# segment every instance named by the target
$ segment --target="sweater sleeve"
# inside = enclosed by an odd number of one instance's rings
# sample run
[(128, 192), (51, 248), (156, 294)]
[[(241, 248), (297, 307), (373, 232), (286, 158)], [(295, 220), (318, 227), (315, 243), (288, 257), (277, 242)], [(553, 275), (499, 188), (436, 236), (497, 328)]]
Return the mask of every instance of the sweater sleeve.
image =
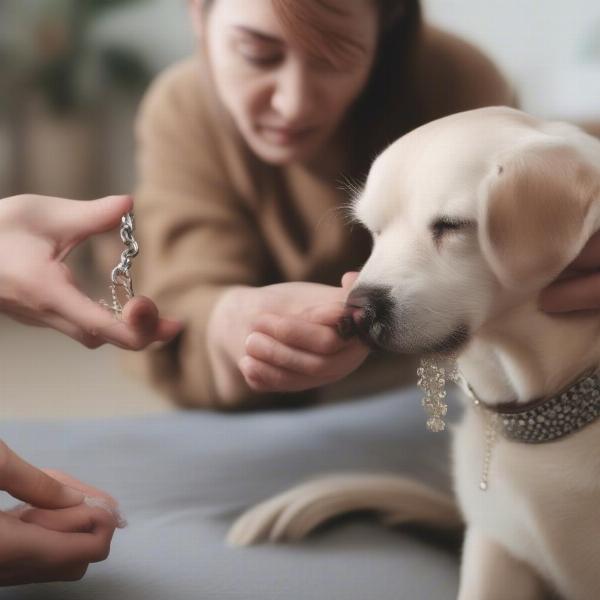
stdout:
[(144, 370), (153, 383), (182, 405), (229, 409), (217, 396), (206, 344), (207, 325), (214, 306), (223, 292), (232, 285), (259, 285), (264, 275), (265, 251), (252, 213), (236, 194), (227, 175), (211, 120), (203, 106), (200, 76), (195, 64), (176, 67), (159, 77), (147, 94), (138, 116), (137, 129), (139, 183), (135, 204), (137, 233), (141, 251), (136, 263), (140, 292), (151, 297), (163, 313), (184, 320), (185, 328), (181, 335), (165, 347), (146, 351), (143, 356)]

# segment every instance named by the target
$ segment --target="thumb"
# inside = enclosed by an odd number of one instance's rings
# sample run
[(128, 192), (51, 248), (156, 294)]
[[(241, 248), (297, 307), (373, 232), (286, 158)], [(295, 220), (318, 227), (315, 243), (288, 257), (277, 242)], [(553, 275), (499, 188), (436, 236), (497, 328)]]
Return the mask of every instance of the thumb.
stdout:
[(342, 278), (341, 283), (343, 289), (349, 291), (358, 277), (359, 273), (355, 271), (351, 271), (344, 274)]
[(573, 262), (570, 266), (570, 268), (584, 271), (597, 271), (600, 266), (600, 232), (592, 236), (578, 257)]
[(132, 210), (133, 206), (133, 197), (126, 195), (109, 196), (89, 201), (82, 201), (62, 200), (55, 208), (54, 214), (48, 216), (48, 221), (58, 239), (62, 239), (65, 244), (77, 243), (93, 235), (108, 231), (118, 226), (123, 215)]

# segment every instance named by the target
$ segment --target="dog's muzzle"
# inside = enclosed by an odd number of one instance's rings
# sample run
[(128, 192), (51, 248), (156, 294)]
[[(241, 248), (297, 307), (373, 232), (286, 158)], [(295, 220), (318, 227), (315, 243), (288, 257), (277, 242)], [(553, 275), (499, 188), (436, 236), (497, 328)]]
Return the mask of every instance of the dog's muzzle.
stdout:
[(355, 288), (350, 294), (346, 302), (346, 311), (337, 328), (341, 336), (347, 338), (357, 336), (366, 344), (372, 348), (406, 354), (454, 354), (469, 341), (469, 327), (462, 322), (437, 337), (433, 337), (418, 329), (414, 330), (408, 327), (409, 317), (407, 310), (397, 306), (393, 297), (391, 287), (366, 285)]
[(360, 286), (351, 291), (346, 303), (346, 313), (339, 325), (340, 334), (344, 337), (359, 336), (364, 342), (373, 347), (378, 348), (384, 347), (386, 338), (389, 337), (389, 329), (392, 324), (393, 303), (391, 288), (380, 286)]

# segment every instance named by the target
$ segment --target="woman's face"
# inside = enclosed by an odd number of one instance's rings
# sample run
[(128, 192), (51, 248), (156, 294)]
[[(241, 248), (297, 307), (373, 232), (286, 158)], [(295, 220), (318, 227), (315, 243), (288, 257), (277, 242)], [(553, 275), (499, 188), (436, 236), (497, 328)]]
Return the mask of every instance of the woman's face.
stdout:
[(342, 61), (332, 61), (319, 57), (319, 51), (302, 44), (280, 22), (271, 0), (215, 0), (197, 34), (205, 36), (211, 67), (219, 95), (248, 144), (259, 157), (272, 164), (282, 164), (310, 158), (333, 134), (351, 105), (366, 84), (376, 51), (378, 31), (378, 12), (373, 0), (328, 0), (329, 9), (322, 9), (324, 18), (337, 20), (335, 28), (343, 31), (348, 44), (344, 46)]

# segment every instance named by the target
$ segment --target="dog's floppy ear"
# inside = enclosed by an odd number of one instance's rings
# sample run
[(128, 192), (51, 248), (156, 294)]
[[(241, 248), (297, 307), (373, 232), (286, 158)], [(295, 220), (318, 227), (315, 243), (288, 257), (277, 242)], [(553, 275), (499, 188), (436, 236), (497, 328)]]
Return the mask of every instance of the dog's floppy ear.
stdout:
[(480, 202), (479, 238), (483, 253), (502, 284), (513, 288), (534, 289), (550, 282), (576, 257), (599, 224), (600, 202), (600, 173), (584, 160), (577, 150), (568, 144), (544, 141), (530, 144), (524, 148), (512, 150), (496, 160), (492, 173), (482, 183)]

